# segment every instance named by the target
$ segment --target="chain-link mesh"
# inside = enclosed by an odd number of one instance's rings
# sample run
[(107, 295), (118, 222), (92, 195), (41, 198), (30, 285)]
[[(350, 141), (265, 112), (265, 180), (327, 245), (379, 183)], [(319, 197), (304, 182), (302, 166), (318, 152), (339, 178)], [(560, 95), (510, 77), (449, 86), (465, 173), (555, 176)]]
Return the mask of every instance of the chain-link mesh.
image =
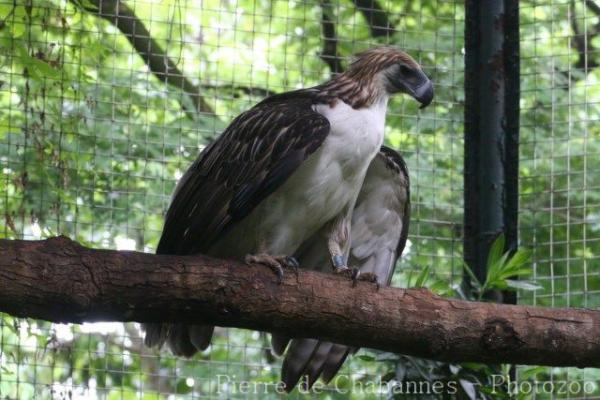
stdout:
[[(15, 1), (0, 2), (2, 53), (0, 92), (0, 153), (3, 171), (0, 190), (5, 221), (3, 237), (34, 239), (63, 234), (90, 246), (153, 252), (161, 230), (163, 214), (176, 181), (206, 143), (218, 134), (234, 116), (269, 94), (315, 85), (329, 78), (333, 69), (345, 67), (351, 54), (378, 44), (396, 44), (414, 56), (436, 83), (436, 105), (421, 113), (413, 103), (396, 98), (389, 106), (387, 142), (403, 152), (411, 169), (413, 209), (411, 246), (395, 280), (406, 285), (418, 272), (407, 267), (432, 265), (442, 276), (460, 278), (460, 222), (462, 218), (462, 53), (463, 10), (459, 1), (431, 1), (423, 4), (391, 1), (161, 1)], [(136, 398), (248, 398), (234, 381), (247, 381), (259, 384), (278, 381), (280, 360), (273, 360), (265, 338), (256, 332), (219, 328), (209, 351), (188, 360), (144, 348), (138, 324), (109, 324), (61, 325), (29, 320), (20, 320), (3, 315), (0, 342), (0, 397), (12, 399), (35, 398), (123, 399)], [(390, 364), (369, 361), (354, 356), (344, 371), (343, 389), (352, 389), (352, 381), (378, 378), (391, 370)], [(264, 391), (260, 386), (254, 397), (263, 398)], [(383, 391), (370, 397), (386, 396)]]
[[(396, 270), (394, 286), (412, 285), (423, 268), (431, 267), (431, 285), (457, 283), (462, 279), (463, 162), (463, 3), (457, 0), (406, 2), (386, 0), (160, 1), (57, 0), (23, 1), (0, 0), (0, 205), (5, 223), (0, 232), (1, 237), (34, 239), (63, 234), (93, 247), (154, 251), (162, 226), (163, 214), (176, 181), (208, 141), (220, 132), (234, 116), (269, 94), (318, 84), (346, 65), (351, 54), (377, 44), (394, 44), (416, 57), (436, 85), (436, 102), (425, 111), (399, 97), (389, 104), (386, 142), (402, 152), (410, 168), (413, 210), (408, 250)], [(594, 135), (600, 111), (597, 43), (598, 10), (593, 2), (546, 1), (521, 3), (522, 113), (520, 234), (522, 245), (534, 249), (534, 279), (543, 289), (521, 293), (520, 302), (540, 305), (598, 307), (600, 275), (597, 265), (599, 218)], [(56, 398), (75, 399), (273, 398), (281, 361), (270, 354), (266, 337), (255, 332), (218, 328), (210, 350), (187, 360), (143, 347), (138, 324), (61, 325), (0, 315), (0, 399)], [(356, 390), (357, 384), (397, 377), (396, 364), (364, 350), (347, 362), (337, 386), (348, 394), (328, 388), (314, 398), (385, 398), (385, 391)], [(597, 370), (543, 369), (535, 372), (553, 379), (598, 380)], [(252, 382), (249, 394), (236, 382)], [(566, 396), (585, 397), (580, 391)]]
[[(600, 55), (597, 49), (600, 30), (600, 8), (596, 2), (557, 0), (524, 2), (520, 6), (521, 28), (521, 96), (520, 234), (522, 245), (533, 249), (534, 266), (533, 279), (540, 289), (521, 293), (520, 302), (543, 306), (564, 307), (600, 307), (600, 242), (598, 234), (600, 230), (600, 162), (598, 145), (600, 113)], [(571, 382), (572, 387), (564, 391), (561, 398), (588, 398), (599, 395), (598, 387), (600, 372), (596, 369), (580, 369), (548, 368), (539, 370), (535, 376), (539, 381)]]

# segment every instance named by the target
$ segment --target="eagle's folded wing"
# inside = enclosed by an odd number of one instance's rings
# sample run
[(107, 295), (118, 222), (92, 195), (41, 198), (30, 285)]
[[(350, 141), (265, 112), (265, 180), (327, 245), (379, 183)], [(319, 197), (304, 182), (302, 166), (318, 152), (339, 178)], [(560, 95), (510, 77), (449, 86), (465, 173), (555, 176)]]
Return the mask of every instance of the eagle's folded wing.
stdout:
[[(157, 254), (177, 254), (181, 255), (201, 253), (210, 254), (209, 248), (239, 221), (249, 214), (257, 205), (285, 182), (307, 157), (319, 148), (331, 129), (327, 119), (313, 110), (310, 90), (296, 92), (290, 97), (275, 96), (260, 103), (236, 118), (216, 141), (206, 147), (199, 157), (184, 175), (177, 186), (167, 213), (162, 235), (157, 248)], [(212, 326), (177, 324), (142, 324), (146, 332), (145, 343), (149, 346), (160, 346), (166, 341), (174, 354), (188, 356), (209, 346), (213, 330)]]
[(237, 117), (216, 141), (207, 147), (182, 178), (176, 189), (168, 211), (162, 235), (157, 250), (158, 254), (190, 254), (207, 251), (214, 242), (233, 224), (247, 215), (263, 200), (277, 189), (299, 167), (301, 163), (323, 143), (330, 130), (329, 120), (312, 110), (312, 102), (308, 96), (304, 98), (264, 101)]

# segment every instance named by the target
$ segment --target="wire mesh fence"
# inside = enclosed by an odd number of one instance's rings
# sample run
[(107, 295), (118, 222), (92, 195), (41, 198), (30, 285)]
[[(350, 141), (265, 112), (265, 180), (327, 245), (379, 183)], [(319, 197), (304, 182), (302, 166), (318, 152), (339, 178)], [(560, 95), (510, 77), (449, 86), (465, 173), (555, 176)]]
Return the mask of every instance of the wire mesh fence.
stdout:
[[(405, 284), (415, 273), (408, 265), (435, 265), (441, 274), (459, 277), (461, 204), (462, 36), (462, 9), (459, 2), (441, 1), (426, 5), (374, 2), (366, 8), (361, 2), (305, 2), (283, 1), (126, 2), (117, 9), (116, 2), (47, 2), (33, 4), (6, 2), (1, 5), (5, 17), (2, 101), (2, 190), (6, 222), (3, 232), (4, 237), (35, 239), (62, 233), (95, 247), (153, 251), (162, 226), (162, 216), (177, 179), (209, 140), (221, 131), (234, 116), (268, 94), (315, 85), (331, 77), (333, 63), (346, 66), (349, 55), (377, 44), (396, 44), (413, 54), (437, 83), (436, 108), (420, 114), (413, 105), (400, 99), (390, 105), (388, 143), (402, 150), (410, 166), (414, 184), (412, 245), (396, 279)], [(255, 332), (219, 329), (210, 351), (191, 360), (176, 359), (164, 351), (159, 353), (143, 348), (137, 324), (95, 324), (79, 327), (18, 320), (3, 315), (0, 396), (11, 398), (166, 398), (170, 396), (247, 398), (235, 384), (222, 384), (215, 377), (221, 374), (238, 381), (277, 382), (280, 360), (272, 361), (265, 339)], [(390, 366), (363, 362), (356, 356), (345, 371), (355, 380), (384, 375)], [(328, 55), (323, 41), (336, 41), (336, 50)], [(171, 67), (167, 80), (159, 63)], [(324, 26), (330, 20), (335, 36)], [(350, 379), (344, 379), (343, 388), (351, 388)], [(184, 92), (201, 93), (201, 100)], [(203, 103), (203, 112), (194, 112)]]
[[(389, 0), (253, 1), (148, 1), (46, 0), (34, 1), (0, 0), (0, 200), (4, 221), (0, 237), (34, 239), (63, 234), (89, 246), (153, 252), (162, 228), (163, 215), (176, 182), (204, 146), (224, 129), (232, 118), (269, 94), (316, 85), (346, 66), (352, 53), (380, 44), (393, 44), (412, 54), (436, 84), (435, 104), (424, 110), (399, 97), (389, 104), (385, 141), (404, 155), (411, 174), (412, 215), (409, 243), (392, 282), (396, 286), (410, 286), (427, 267), (429, 287), (447, 293), (462, 280), (464, 16), (463, 2), (451, 0), (403, 2)], [(599, 14), (583, 2), (549, 1), (525, 2), (521, 5), (522, 116), (520, 233), (523, 245), (534, 249), (534, 279), (543, 289), (521, 294), (520, 302), (542, 305), (598, 307), (600, 276), (595, 255), (598, 220), (593, 134), (600, 113), (597, 56), (593, 49)], [(281, 360), (273, 358), (264, 334), (234, 329), (218, 329), (209, 351), (188, 360), (143, 347), (139, 325), (110, 323), (67, 325), (19, 319), (2, 314), (0, 322), (0, 399), (84, 399), (275, 398)], [(388, 398), (386, 387), (366, 387), (368, 382), (401, 380), (400, 374), (419, 369), (419, 365), (400, 368), (398, 358), (363, 350), (346, 363), (338, 382), (319, 393), (294, 393), (294, 397), (333, 398)], [(554, 369), (521, 370), (520, 374), (548, 374), (553, 378), (598, 379), (596, 370)], [(566, 397), (586, 397), (581, 390)]]
[[(533, 279), (540, 288), (535, 291), (521, 293), (519, 302), (554, 307), (599, 307), (600, 303), (600, 273), (598, 255), (599, 203), (598, 192), (600, 167), (597, 144), (600, 113), (599, 57), (596, 38), (600, 25), (600, 9), (594, 1), (548, 1), (544, 2), (524, 2), (521, 6), (521, 84), (520, 233), (522, 244), (533, 250), (534, 264)], [(567, 398), (597, 397), (600, 373), (593, 369), (555, 369), (540, 369), (537, 379), (559, 382), (578, 381), (580, 390), (567, 390), (562, 397)], [(591, 392), (582, 390), (584, 382), (594, 382), (595, 391)]]

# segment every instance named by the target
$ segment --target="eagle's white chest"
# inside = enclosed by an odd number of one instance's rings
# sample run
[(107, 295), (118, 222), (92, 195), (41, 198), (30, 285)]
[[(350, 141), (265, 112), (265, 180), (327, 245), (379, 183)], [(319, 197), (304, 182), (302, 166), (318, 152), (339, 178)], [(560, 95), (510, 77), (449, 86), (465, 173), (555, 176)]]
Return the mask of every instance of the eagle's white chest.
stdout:
[(321, 149), (323, 155), (331, 157), (331, 162), (338, 163), (345, 173), (353, 173), (357, 167), (364, 166), (366, 157), (368, 159), (367, 166), (372, 158), (378, 151), (383, 141), (387, 101), (383, 100), (370, 107), (356, 110), (342, 101), (337, 102), (335, 106), (321, 105), (315, 107), (315, 111), (320, 113), (328, 119), (331, 125), (331, 130)]
[(321, 113), (329, 120), (331, 127), (330, 133), (318, 150), (306, 159), (286, 182), (264, 201), (231, 232), (231, 239), (221, 250), (234, 257), (230, 243), (236, 243), (237, 256), (260, 251), (266, 251), (273, 254), (293, 254), (303, 242), (340, 214), (349, 212), (353, 207), (363, 182), (368, 167), (382, 145), (385, 125), (386, 100), (372, 107), (356, 110), (340, 101), (333, 108), (326, 105), (315, 106), (315, 111)]
[(384, 102), (373, 107), (356, 110), (340, 100), (334, 107), (323, 105), (316, 106), (314, 110), (325, 116), (330, 122), (331, 130), (321, 147), (304, 164), (296, 176), (308, 183), (306, 192), (304, 196), (309, 207), (313, 209), (322, 209), (321, 213), (330, 219), (341, 212), (344, 207), (352, 205), (360, 189), (367, 169), (383, 142), (386, 106)]

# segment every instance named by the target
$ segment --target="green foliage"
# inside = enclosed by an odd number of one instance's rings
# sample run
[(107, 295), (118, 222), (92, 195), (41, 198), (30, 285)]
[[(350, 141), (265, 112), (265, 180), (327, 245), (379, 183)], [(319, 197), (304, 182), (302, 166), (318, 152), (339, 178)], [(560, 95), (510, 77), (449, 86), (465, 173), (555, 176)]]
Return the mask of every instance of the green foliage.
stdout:
[[(452, 398), (477, 400), (482, 399), (529, 398), (508, 384), (511, 374), (510, 365), (489, 365), (474, 363), (447, 363), (382, 352), (373, 356), (361, 356), (362, 360), (370, 362), (380, 362), (388, 365), (389, 371), (382, 379), (394, 383), (397, 393), (395, 398), (410, 399), (445, 398), (449, 392)], [(515, 280), (516, 276), (529, 276), (533, 270), (530, 259), (531, 252), (526, 249), (517, 249), (514, 253), (504, 252), (505, 244), (504, 234), (500, 234), (496, 239), (489, 250), (487, 267), (489, 272), (484, 283), (479, 282), (468, 266), (464, 264), (465, 271), (470, 280), (471, 291), (467, 291), (459, 284), (451, 285), (448, 281), (432, 278), (426, 266), (413, 282), (409, 281), (409, 287), (419, 287), (426, 286), (435, 292), (445, 296), (456, 297), (466, 300), (480, 301), (485, 300), (484, 294), (491, 290), (536, 290), (540, 288), (534, 283)], [(522, 368), (519, 377), (519, 382), (533, 383), (540, 379), (539, 375), (547, 372), (546, 368)], [(434, 391), (435, 385), (444, 388), (442, 393)], [(546, 377), (546, 381), (551, 381), (550, 377)]]
[[(537, 398), (565, 398), (569, 396), (600, 394), (600, 387), (594, 383), (600, 375), (593, 371), (587, 374), (580, 372), (571, 372), (565, 368), (553, 368), (551, 374), (546, 367), (519, 367), (516, 381), (511, 379), (512, 373), (510, 365), (489, 365), (474, 363), (447, 363), (388, 353), (376, 353), (375, 357), (361, 357), (364, 361), (385, 363), (388, 367), (389, 371), (382, 379), (392, 382), (405, 391), (394, 397), (405, 399), (434, 399), (448, 397), (432, 391), (436, 382), (444, 386), (444, 393), (452, 392), (452, 398), (467, 399), (529, 399), (533, 394), (526, 392), (527, 388), (538, 385)], [(449, 282), (431, 276), (427, 266), (413, 281), (409, 280), (409, 287), (428, 287), (433, 291), (441, 295), (476, 301), (487, 301), (484, 295), (491, 290), (516, 291), (535, 291), (542, 288), (534, 282), (513, 279), (520, 276), (532, 276), (531, 250), (519, 248), (512, 252), (505, 252), (505, 239), (503, 233), (494, 240), (488, 255), (486, 282), (481, 283), (468, 266), (464, 264), (465, 273), (469, 277), (471, 290), (465, 291), (463, 285)], [(554, 384), (546, 393), (540, 387), (546, 381)], [(565, 389), (565, 385), (572, 382), (575, 389)], [(409, 388), (413, 388), (413, 392), (406, 392)], [(415, 394), (414, 387), (420, 388)], [(583, 385), (588, 385), (586, 392)]]
[(505, 244), (505, 238), (503, 233), (496, 238), (491, 247), (488, 256), (485, 281), (482, 284), (477, 278), (468, 265), (464, 262), (464, 267), (477, 294), (477, 300), (482, 300), (484, 294), (491, 290), (536, 290), (542, 288), (528, 281), (512, 279), (521, 276), (530, 276), (533, 271), (530, 265), (531, 251), (526, 249), (517, 249), (512, 255), (510, 251), (504, 252)]

